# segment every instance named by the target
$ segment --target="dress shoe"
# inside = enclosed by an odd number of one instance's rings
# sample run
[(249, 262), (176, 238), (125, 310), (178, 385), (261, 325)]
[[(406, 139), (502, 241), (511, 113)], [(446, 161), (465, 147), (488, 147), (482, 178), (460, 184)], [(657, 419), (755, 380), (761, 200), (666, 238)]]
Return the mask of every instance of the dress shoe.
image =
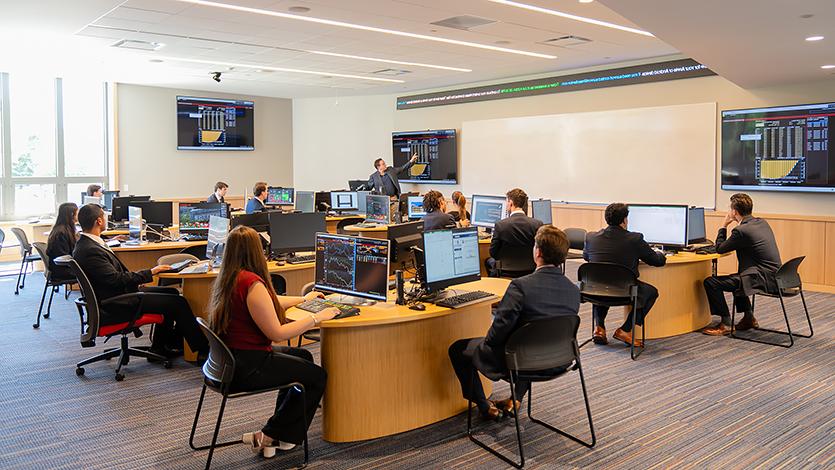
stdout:
[(479, 412), (481, 418), (486, 420), (497, 421), (503, 417), (503, 414), (501, 410), (495, 406), (494, 402), (489, 402), (489, 407), (485, 410)]
[(703, 334), (714, 336), (719, 336), (730, 335), (731, 331), (730, 327), (723, 324), (724, 323), (720, 323), (715, 326), (710, 326), (706, 327), (701, 330)]
[(513, 416), (517, 412), (521, 405), (521, 401), (513, 401), (511, 397), (507, 399), (501, 400), (493, 402), (495, 406), (505, 414), (509, 416)]
[(751, 315), (749, 316), (744, 316), (742, 320), (736, 324), (735, 329), (739, 331), (744, 331), (746, 330), (759, 328), (757, 320)]
[(595, 326), (592, 340), (594, 344), (604, 345), (608, 344), (607, 334), (605, 328), (601, 326)]
[[(632, 342), (632, 332), (626, 332), (619, 328), (614, 332), (613, 337), (615, 339), (617, 339), (631, 346)], [(643, 348), (643, 342), (636, 337), (634, 346), (636, 347)]]

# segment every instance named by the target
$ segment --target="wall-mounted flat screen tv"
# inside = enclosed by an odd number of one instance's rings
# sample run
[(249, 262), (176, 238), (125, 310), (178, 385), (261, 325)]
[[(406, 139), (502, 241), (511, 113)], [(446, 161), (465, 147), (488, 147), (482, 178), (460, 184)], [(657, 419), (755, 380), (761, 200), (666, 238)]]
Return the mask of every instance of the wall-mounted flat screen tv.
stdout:
[(254, 150), (254, 102), (243, 100), (233, 100), (184, 96), (177, 96), (177, 150)]
[(443, 130), (434, 130), (403, 132), (396, 132), (392, 133), (393, 147), (393, 166), (400, 167), (405, 165), (414, 154), (418, 157), (414, 165), (399, 175), (400, 182), (419, 183), (450, 184), (458, 184), (458, 163), (456, 129), (445, 129)]

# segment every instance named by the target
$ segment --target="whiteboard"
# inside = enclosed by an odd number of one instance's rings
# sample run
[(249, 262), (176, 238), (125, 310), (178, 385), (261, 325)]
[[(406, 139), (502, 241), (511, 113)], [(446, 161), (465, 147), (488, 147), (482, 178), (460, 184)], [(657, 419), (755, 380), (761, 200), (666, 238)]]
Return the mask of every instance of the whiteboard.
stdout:
[(607, 204), (611, 202), (686, 204), (711, 208), (715, 207), (716, 161), (716, 102), (670, 106), (471, 121), (462, 123), (461, 142), (461, 183), (469, 194), (503, 195), (509, 189), (520, 186), (532, 199), (549, 198), (554, 201)]

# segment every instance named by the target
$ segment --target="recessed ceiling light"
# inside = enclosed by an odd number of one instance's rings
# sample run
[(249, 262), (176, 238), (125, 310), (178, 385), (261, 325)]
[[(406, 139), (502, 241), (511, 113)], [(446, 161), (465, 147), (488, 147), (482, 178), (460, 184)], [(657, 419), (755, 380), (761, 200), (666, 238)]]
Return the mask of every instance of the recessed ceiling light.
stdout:
[(824, 65), (820, 67), (823, 69), (835, 69), (835, 65)]
[(196, 5), (213, 7), (256, 14), (303, 21), (333, 26), (394, 35), (463, 46), (497, 51), (547, 59), (555, 59), (556, 56), (521, 50), (498, 47), (484, 44), (413, 33), (402, 31), (363, 25), (333, 20), (297, 15), (270, 10), (261, 9), (204, 0), (177, 0), (177, 1)]
[(655, 37), (652, 33), (634, 28), (619, 25), (563, 12), (509, 0), (488, 0), (492, 2), (538, 12), (552, 15), (578, 21), (616, 29), (646, 36)]
[(579, 3), (591, 3), (595, 0), (579, 0)]
[(288, 10), (292, 12), (299, 13), (306, 13), (312, 10), (308, 7), (302, 6), (293, 6), (288, 9)]
[(824, 36), (819, 36), (819, 35), (817, 36), (811, 36), (806, 38), (805, 40), (810, 42), (819, 41), (824, 39)]
[(160, 63), (164, 62), (163, 60), (159, 59), (150, 59), (149, 62), (154, 63)]
[(814, 14), (803, 14), (799, 16), (803, 19), (808, 19), (814, 17)]
[(363, 56), (359, 56), (322, 51), (310, 50), (305, 52), (320, 55), (353, 59), (379, 62), (423, 67), (454, 71), (463, 72), (471, 72), (471, 69), (452, 67), (421, 63), (375, 58)]

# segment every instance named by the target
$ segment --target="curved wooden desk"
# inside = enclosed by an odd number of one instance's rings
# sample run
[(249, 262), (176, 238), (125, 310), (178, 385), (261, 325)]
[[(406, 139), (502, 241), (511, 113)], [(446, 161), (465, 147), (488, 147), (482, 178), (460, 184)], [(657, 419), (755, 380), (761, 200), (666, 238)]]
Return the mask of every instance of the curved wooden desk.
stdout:
[(328, 233), (337, 234), (337, 227), (338, 223), (344, 220), (352, 218), (365, 218), (364, 214), (354, 214), (352, 215), (326, 216), (326, 230)]
[[(323, 406), (323, 439), (332, 442), (350, 442), (371, 439), (411, 430), (443, 420), (466, 410), (467, 401), (461, 397), (461, 390), (448, 357), (448, 347), (458, 339), (484, 336), (492, 323), (491, 302), (487, 301), (454, 310), (426, 304), (426, 311), (416, 311), (394, 304), (390, 291), (389, 302), (362, 308), (359, 316), (322, 323), (321, 362), (329, 374)], [(510, 281), (506, 279), (490, 278), (454, 287), (467, 290), (484, 290), (502, 297)], [(287, 313), (288, 318), (305, 318), (309, 313), (292, 307)], [(483, 380), (488, 396), (491, 389), (491, 382)]]
[(349, 235), (367, 237), (369, 238), (386, 239), (388, 235), (388, 225), (380, 225), (373, 227), (360, 227), (356, 225), (349, 225), (343, 228), (344, 232)]
[(206, 245), (207, 241), (177, 241), (175, 242), (169, 242), (149, 243), (142, 245), (132, 246), (123, 244), (112, 249), (116, 255), (129, 270), (136, 271), (150, 268), (157, 265), (157, 259), (165, 255), (178, 253), (184, 249), (194, 246)]
[(486, 259), (490, 258), (489, 250), (491, 242), (491, 238), (484, 239), (479, 239), (478, 244), (479, 253), (480, 271), (483, 278), (488, 276), (488, 273), (485, 264)]

